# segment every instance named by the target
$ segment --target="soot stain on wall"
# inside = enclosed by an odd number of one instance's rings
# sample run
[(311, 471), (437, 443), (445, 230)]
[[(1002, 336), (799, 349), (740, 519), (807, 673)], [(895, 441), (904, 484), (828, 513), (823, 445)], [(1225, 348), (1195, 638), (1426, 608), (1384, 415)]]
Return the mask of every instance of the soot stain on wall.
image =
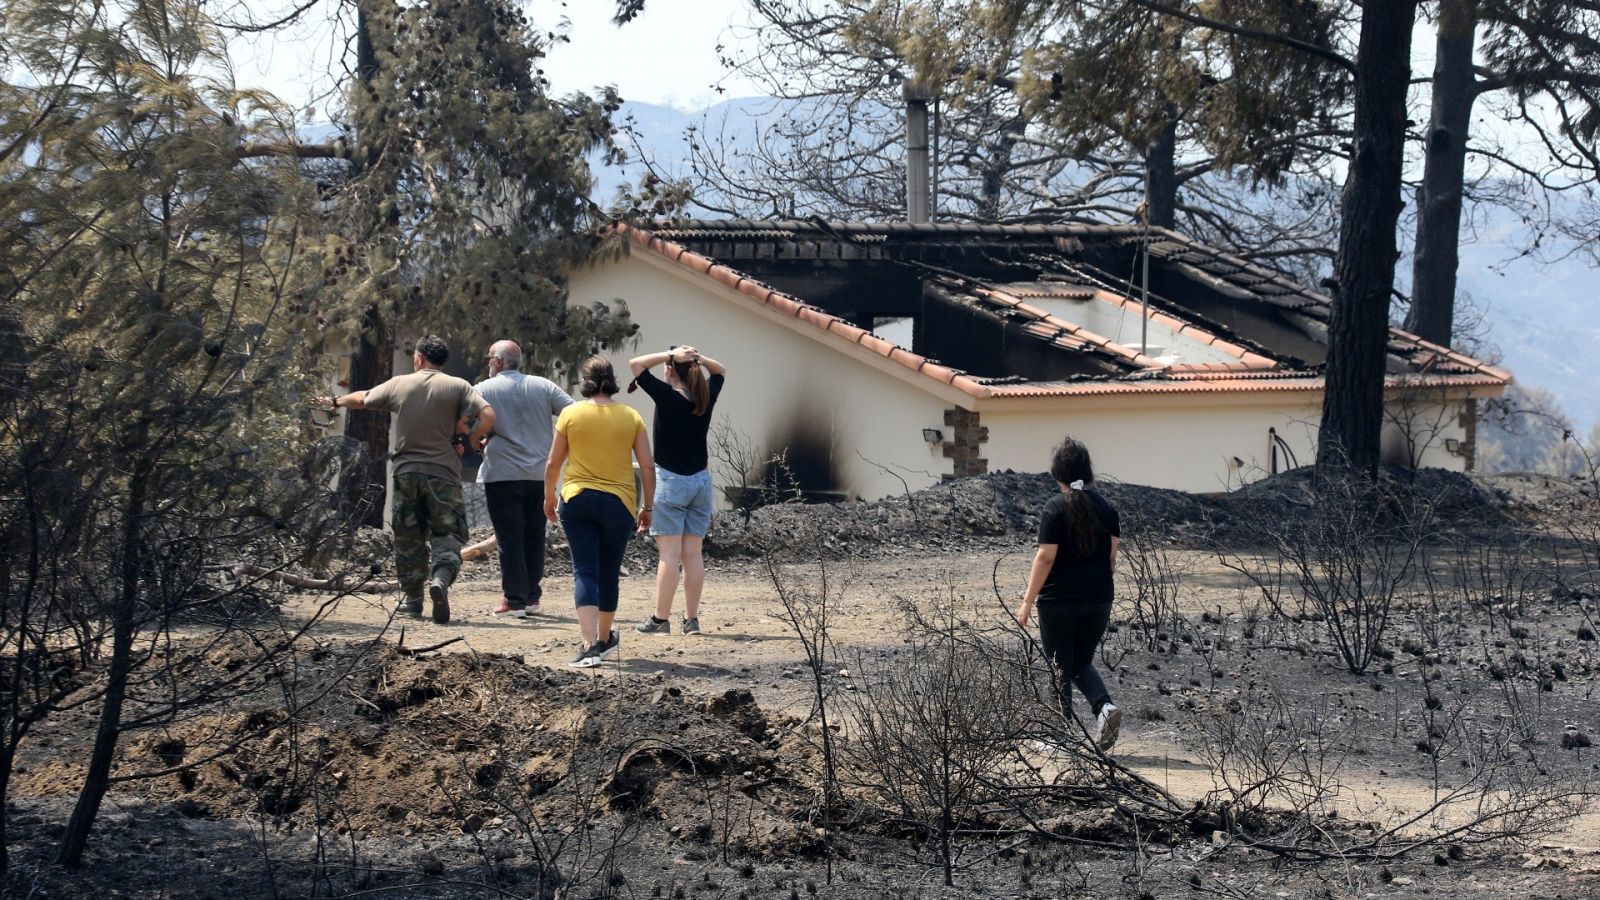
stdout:
[(765, 488), (781, 493), (790, 493), (798, 490), (804, 500), (835, 501), (845, 488), (838, 464), (838, 454), (830, 416), (808, 403), (801, 403), (791, 410), (767, 441), (768, 454), (759, 483)]

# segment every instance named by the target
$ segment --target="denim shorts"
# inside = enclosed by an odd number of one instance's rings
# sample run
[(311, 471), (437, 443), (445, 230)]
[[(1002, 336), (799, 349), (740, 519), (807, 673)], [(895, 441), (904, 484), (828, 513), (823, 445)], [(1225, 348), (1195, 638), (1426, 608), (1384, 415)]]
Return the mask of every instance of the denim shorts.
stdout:
[(650, 531), (651, 535), (692, 535), (703, 538), (708, 532), (712, 515), (713, 497), (712, 480), (708, 469), (692, 475), (682, 475), (657, 466), (653, 513)]

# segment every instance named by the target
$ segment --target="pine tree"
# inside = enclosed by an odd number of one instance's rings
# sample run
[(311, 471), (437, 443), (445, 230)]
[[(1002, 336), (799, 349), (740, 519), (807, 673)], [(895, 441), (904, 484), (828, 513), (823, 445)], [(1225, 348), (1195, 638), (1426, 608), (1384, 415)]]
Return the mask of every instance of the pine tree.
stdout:
[[(355, 352), (352, 386), (367, 388), (389, 376), (394, 342), (402, 334), (429, 332), (444, 335), (457, 347), (480, 347), (505, 336), (519, 341), (539, 369), (559, 371), (600, 348), (616, 346), (635, 331), (622, 307), (567, 307), (564, 275), (600, 249), (599, 230), (606, 219), (589, 199), (592, 182), (586, 159), (595, 150), (617, 155), (610, 116), (621, 105), (618, 96), (552, 98), (541, 68), (543, 40), (516, 5), (500, 0), (459, 0), (404, 6), (385, 0), (361, 0), (357, 76), (347, 94), (355, 167), (336, 192), (338, 230), (345, 236), (328, 279), (340, 302), (325, 307), (325, 326), (351, 336)], [(351, 433), (378, 459), (387, 445), (387, 415), (370, 412), (351, 416)]]
[[(134, 716), (147, 724), (176, 714), (195, 697), (190, 685), (165, 680), (189, 656), (170, 639), (173, 619), (228, 601), (204, 583), (205, 566), (265, 540), (290, 553), (299, 539), (316, 540), (327, 508), (317, 500), (324, 489), (298, 477), (296, 465), (307, 441), (300, 408), (302, 342), (320, 285), (321, 227), (313, 190), (288, 147), (290, 117), (269, 98), (220, 81), (221, 41), (196, 2), (17, 0), (0, 20), (0, 40), (9, 68), (0, 91), (0, 319), (6, 364), (0, 384), (0, 590), (0, 831), (4, 826), (4, 794), (18, 747), (34, 726), (66, 704), (98, 711), (94, 743), (79, 754), (88, 772), (58, 849), (58, 862), (77, 864), (109, 785), (118, 738)], [(203, 688), (212, 700), (227, 698), (222, 684)], [(289, 651), (289, 640), (262, 656)]]

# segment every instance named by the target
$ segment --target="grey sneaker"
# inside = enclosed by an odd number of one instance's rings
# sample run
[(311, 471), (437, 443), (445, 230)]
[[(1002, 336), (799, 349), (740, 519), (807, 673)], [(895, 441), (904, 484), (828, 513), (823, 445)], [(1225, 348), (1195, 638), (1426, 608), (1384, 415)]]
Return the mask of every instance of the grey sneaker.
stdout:
[(1096, 742), (1101, 751), (1109, 751), (1115, 744), (1119, 735), (1123, 715), (1123, 711), (1113, 703), (1108, 702), (1102, 708), (1097, 718), (1098, 724), (1098, 734)]
[(611, 659), (619, 648), (620, 642), (618, 633), (615, 629), (611, 630), (607, 639), (599, 642), (595, 645), (598, 652), (599, 661), (605, 661)]
[[(428, 582), (428, 591), (432, 604), (432, 620), (437, 624), (447, 624), (450, 619), (450, 609), (448, 599), (448, 586), (440, 577), (436, 576)], [(420, 616), (420, 607), (418, 612)]]
[(598, 643), (590, 646), (581, 648), (576, 656), (567, 664), (571, 667), (578, 668), (588, 668), (600, 665), (602, 661), (599, 652), (602, 645)]
[(671, 627), (670, 620), (656, 620), (653, 616), (635, 626), (636, 633), (651, 635), (667, 635), (671, 633)]
[(681, 623), (682, 633), (686, 635), (697, 634), (701, 633), (700, 625), (697, 617), (695, 618), (684, 618)]
[(423, 600), (419, 597), (403, 597), (396, 605), (394, 611), (396, 615), (402, 615), (414, 617), (421, 617), (423, 610)]

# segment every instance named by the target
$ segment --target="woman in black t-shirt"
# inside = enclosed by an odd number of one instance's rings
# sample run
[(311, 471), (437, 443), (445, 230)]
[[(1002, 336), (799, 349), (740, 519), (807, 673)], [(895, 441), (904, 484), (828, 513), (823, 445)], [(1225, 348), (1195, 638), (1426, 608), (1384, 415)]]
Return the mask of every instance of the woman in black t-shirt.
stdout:
[(1058, 671), (1061, 706), (1070, 716), (1072, 709), (1072, 683), (1076, 683), (1085, 696), (1096, 719), (1096, 741), (1102, 750), (1110, 750), (1117, 738), (1123, 716), (1093, 665), (1093, 657), (1109, 623), (1113, 596), (1113, 574), (1120, 531), (1118, 514), (1108, 501), (1087, 487), (1094, 479), (1090, 454), (1084, 445), (1068, 436), (1054, 449), (1050, 471), (1061, 491), (1046, 504), (1040, 516), (1038, 548), (1016, 621), (1025, 627), (1037, 602), (1041, 646)]
[[(704, 582), (703, 541), (709, 529), (713, 502), (712, 483), (708, 467), (707, 439), (712, 413), (724, 383), (725, 366), (688, 346), (675, 346), (666, 353), (649, 354), (629, 360), (636, 382), (655, 402), (653, 429), (656, 472), (652, 533), (656, 540), (659, 554), (656, 612), (635, 628), (641, 634), (670, 634), (670, 615), (681, 569), (686, 603), (681, 627), (686, 635), (699, 633), (699, 604)], [(666, 381), (656, 377), (650, 368), (665, 363)]]

